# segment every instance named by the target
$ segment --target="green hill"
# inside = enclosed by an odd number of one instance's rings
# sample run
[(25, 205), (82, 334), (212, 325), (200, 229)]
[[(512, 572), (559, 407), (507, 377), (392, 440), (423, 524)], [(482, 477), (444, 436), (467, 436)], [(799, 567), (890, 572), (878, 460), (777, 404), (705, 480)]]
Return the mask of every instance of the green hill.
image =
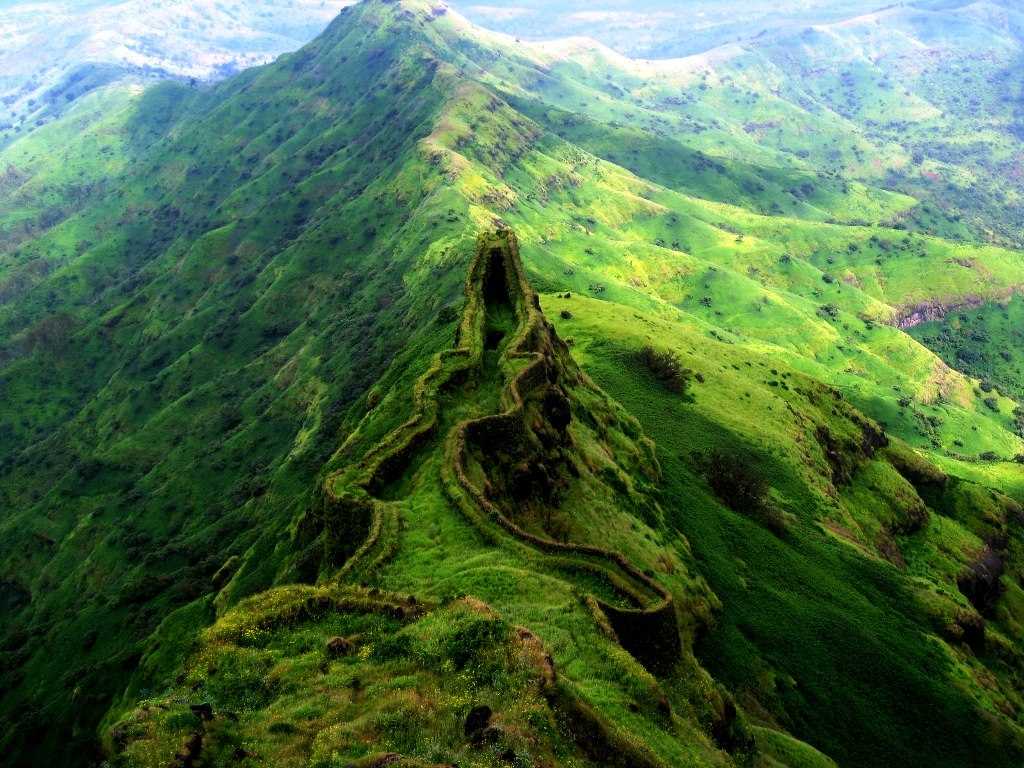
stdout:
[(530, 45), (478, 29), (439, 3), (369, 0), (346, 10), (307, 48), (204, 90), (168, 83), (140, 91), (114, 86), (79, 99), (67, 115), (0, 150), (0, 644), (0, 739), (11, 764), (226, 765), (1018, 766), (1024, 756), (1024, 619), (1019, 394), (1009, 383), (996, 391), (909, 325), (955, 306), (1003, 300), (1024, 285), (1024, 263), (1011, 238), (984, 234), (996, 203), (974, 200), (971, 222), (932, 216), (914, 184), (890, 184), (908, 148), (863, 134), (852, 114), (825, 113), (775, 93), (739, 99), (746, 56), (724, 58), (733, 74), (681, 62), (635, 63), (585, 43)]

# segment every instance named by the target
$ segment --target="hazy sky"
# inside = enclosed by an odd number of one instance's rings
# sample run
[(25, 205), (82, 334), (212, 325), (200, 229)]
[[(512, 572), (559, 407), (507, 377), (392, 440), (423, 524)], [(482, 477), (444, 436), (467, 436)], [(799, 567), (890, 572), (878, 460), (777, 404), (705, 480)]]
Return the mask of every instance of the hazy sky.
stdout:
[[(481, 26), (533, 39), (583, 35), (594, 37), (627, 54), (664, 56), (697, 51), (780, 24), (825, 20), (836, 15), (851, 15), (891, 4), (894, 0), (508, 0), (448, 0), (449, 4)], [(240, 23), (263, 35), (276, 33), (293, 39), (311, 28), (352, 0), (0, 0), (0, 59), (3, 55), (4, 32), (10, 32), (12, 25), (46, 24), (54, 18), (100, 18), (115, 12), (119, 25), (130, 19), (192, 17), (211, 20), (216, 28), (224, 25), (227, 38)], [(71, 30), (51, 29), (58, 35)]]
[(450, 4), (479, 25), (535, 39), (582, 34), (594, 37), (625, 53), (637, 55), (666, 56), (697, 52), (738, 37), (752, 36), (765, 29), (787, 24), (807, 24), (865, 12), (892, 4), (892, 0), (599, 0), (517, 0), (507, 3), (489, 0), (451, 0)]

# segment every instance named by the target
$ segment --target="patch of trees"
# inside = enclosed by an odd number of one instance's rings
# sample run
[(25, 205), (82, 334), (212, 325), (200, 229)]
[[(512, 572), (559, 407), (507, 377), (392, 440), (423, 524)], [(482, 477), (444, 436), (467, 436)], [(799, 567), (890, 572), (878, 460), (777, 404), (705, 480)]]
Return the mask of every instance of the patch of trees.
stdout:
[(750, 516), (778, 535), (785, 533), (785, 521), (780, 511), (772, 504), (769, 494), (770, 486), (760, 470), (748, 457), (735, 452), (713, 450), (703, 457), (702, 468), (706, 480), (717, 498), (726, 506), (736, 512)]
[(957, 585), (959, 590), (981, 614), (985, 614), (991, 611), (1004, 589), (1001, 578), (1005, 570), (1005, 564), (1001, 555), (990, 546), (986, 547), (958, 579)]
[(41, 320), (28, 331), (25, 336), (25, 345), (29, 351), (39, 349), (52, 354), (60, 353), (65, 347), (69, 340), (74, 327), (74, 319), (66, 313), (57, 313)]
[(677, 394), (685, 394), (693, 377), (693, 371), (683, 365), (676, 354), (668, 350), (659, 350), (650, 345), (646, 345), (635, 354), (635, 360), (647, 370), (668, 390)]

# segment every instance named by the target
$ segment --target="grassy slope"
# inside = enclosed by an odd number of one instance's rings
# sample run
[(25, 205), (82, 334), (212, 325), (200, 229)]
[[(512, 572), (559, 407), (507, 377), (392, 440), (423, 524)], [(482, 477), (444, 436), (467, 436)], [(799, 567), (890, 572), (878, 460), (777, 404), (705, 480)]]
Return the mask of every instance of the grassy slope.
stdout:
[[(1002, 668), (998, 653), (980, 662), (951, 636), (936, 642), (959, 611), (971, 610), (954, 585), (965, 558), (981, 544), (968, 525), (935, 514), (919, 531), (900, 533), (902, 517), (921, 503), (914, 489), (884, 462), (865, 461), (848, 483), (825, 488), (813, 434), (818, 424), (837, 430), (836, 416), (821, 407), (798, 372), (787, 370), (776, 359), (721, 345), (666, 322), (634, 312), (628, 318), (599, 301), (551, 296), (544, 303), (552, 317), (566, 309), (573, 317), (556, 321), (560, 332), (574, 341), (575, 354), (597, 381), (636, 415), (658, 446), (666, 478), (667, 519), (691, 541), (700, 569), (724, 604), (720, 621), (703, 643), (700, 656), (719, 679), (726, 679), (755, 716), (786, 725), (845, 765), (972, 760), (977, 753), (965, 736), (972, 699), (994, 712), (1017, 697), (1011, 684), (990, 700), (988, 693), (959, 681), (984, 678), (988, 667)], [(716, 449), (740, 454), (770, 479), (773, 494), (791, 521), (783, 541), (742, 511), (727, 510), (707, 491), (700, 456)], [(626, 364), (630, 350), (651, 342), (674, 350), (704, 381), (693, 385), (694, 402), (687, 404)], [(1005, 648), (1020, 645), (1019, 618), (1005, 624)], [(904, 707), (907, 700), (932, 702), (921, 709)], [(951, 561), (933, 556), (935, 552), (961, 552)]]
[[(963, 380), (901, 334), (875, 324), (897, 318), (924, 300), (956, 303), (1015, 289), (1021, 278), (1017, 253), (949, 242), (877, 226), (906, 216), (907, 200), (818, 174), (805, 188), (793, 181), (794, 196), (779, 196), (771, 174), (798, 178), (807, 162), (800, 149), (757, 134), (760, 151), (780, 148), (772, 160), (794, 170), (762, 170), (758, 180), (727, 156), (752, 156), (735, 122), (721, 141), (707, 142), (708, 128), (687, 129), (688, 114), (732, 86), (721, 81), (705, 89), (705, 70), (688, 61), (638, 74), (600, 50), (582, 67), (558, 58), (542, 60), (558, 76), (536, 77), (536, 65), (515, 67), (516, 56), (506, 55), (491, 77), (518, 104), (531, 102), (522, 89), (541, 92), (546, 99), (572, 106), (582, 117), (531, 105), (526, 112), (551, 128), (597, 152), (619, 147), (610, 157), (682, 193), (701, 186), (713, 200), (744, 206), (747, 211), (663, 192), (613, 171), (580, 192), (555, 190), (519, 201), (523, 219), (545, 246), (545, 265), (570, 253), (589, 270), (571, 280), (549, 270), (546, 275), (559, 288), (613, 290), (611, 279), (629, 283), (626, 295), (634, 306), (647, 306), (652, 293), (734, 336), (746, 336), (798, 351), (801, 366), (813, 365), (815, 376), (841, 383), (869, 413), (918, 446), (932, 448), (956, 461), (992, 450), (1006, 460), (1018, 447), (1009, 403), (1001, 403), (996, 421)], [(865, 135), (844, 119), (804, 112), (800, 118), (816, 128), (802, 133), (827, 143), (831, 134), (845, 140)], [(575, 211), (553, 228), (547, 203), (552, 199)], [(629, 272), (608, 257), (629, 247)], [(778, 117), (793, 105), (756, 102)], [(603, 218), (590, 216), (597, 194), (601, 194)], [(760, 83), (773, 80), (758, 69), (749, 78)], [(821, 226), (821, 220), (875, 226)], [(854, 162), (840, 166), (846, 174), (860, 172)], [(621, 122), (629, 125), (629, 142), (623, 140)], [(666, 102), (672, 85), (683, 88)], [(912, 407), (892, 407), (909, 397)], [(824, 213), (806, 202), (816, 198)], [(637, 113), (641, 108), (651, 116), (645, 121)], [(614, 207), (606, 195), (617, 191)], [(587, 93), (576, 103), (571, 93)], [(607, 267), (589, 271), (594, 261)], [(774, 212), (769, 218), (748, 213)], [(715, 110), (717, 121), (729, 113)]]
[[(225, 560), (254, 546), (272, 554), (294, 510), (301, 510), (320, 467), (333, 450), (346, 414), (399, 354), (396, 370), (414, 373), (424, 353), (446, 342), (450, 329), (433, 323), (439, 309), (460, 294), (465, 209), (418, 154), (415, 142), (428, 130), (442, 94), (412, 48), (399, 61), (376, 57), (371, 29), (342, 29), (292, 58), (203, 94), (168, 85), (143, 94), (111, 139), (133, 147), (115, 193), (92, 199), (84, 212), (71, 208), (42, 235), (4, 252), (3, 276), (24, 277), (2, 308), (5, 348), (16, 352), (3, 372), (5, 427), (16, 439), (3, 441), (4, 569), (12, 595), (6, 646), (20, 669), (10, 677), (4, 712), (18, 714), (21, 725), (4, 736), (26, 744), (49, 735), (55, 749), (78, 750), (64, 735), (77, 719), (84, 743), (137, 659), (135, 647), (170, 610), (201, 595)], [(249, 591), (271, 583), (282, 559), (265, 556), (266, 571), (253, 577)], [(389, 89), (375, 97), (349, 87), (353, 81)], [(406, 89), (405, 112), (393, 114), (395, 87)], [(18, 703), (31, 690), (41, 691), (38, 711)], [(364, 51), (341, 67), (335, 48)], [(84, 610), (75, 610), (83, 590), (97, 595)], [(26, 611), (22, 601), (26, 589), (38, 596)], [(49, 663), (55, 654), (70, 660), (66, 666)], [(87, 692), (70, 705), (75, 686)], [(397, 329), (418, 328), (412, 339)]]
[[(675, 577), (694, 631), (721, 599), (719, 626), (702, 645), (707, 663), (763, 727), (786, 728), (849, 764), (895, 764), (928, 753), (936, 764), (960, 764), (968, 751), (1012, 762), (1021, 601), (1012, 589), (989, 629), (994, 649), (977, 658), (959, 645), (957, 615), (972, 613), (954, 583), (989, 533), (973, 526), (976, 517), (1008, 518), (1009, 501), (968, 505), (964, 520), (947, 513), (907, 540), (897, 532), (921, 500), (888, 460), (863, 461), (847, 484), (834, 485), (815, 427), (856, 435), (852, 408), (835, 414), (795, 389), (831, 394), (799, 377), (840, 387), (851, 402), (948, 467), (1012, 491), (1009, 464), (968, 464), (964, 456), (1020, 452), (1009, 398), (988, 407), (969, 381), (885, 322), (923, 299), (957, 300), (980, 291), (997, 296), (1024, 280), (1017, 254), (877, 226), (905, 212), (914, 200), (809, 169), (859, 169), (855, 148), (840, 163), (725, 126), (693, 132), (643, 90), (645, 80), (620, 62), (583, 67), (482, 35), (418, 6), (374, 4), (345, 15), (312, 47), (203, 94), (165, 86), (124, 105), (124, 120), (103, 108), (88, 122), (113, 144), (111, 168), (94, 166), (90, 145), (71, 142), (89, 183), (120, 169), (117, 197), (48, 214), (34, 193), (0, 225), (7, 242), (0, 257), (0, 330), (12, 354), (0, 372), (5, 404), (1, 490), (14, 513), (3, 520), (6, 613), (12, 618), (4, 647), (18, 667), (3, 706), (21, 718), (14, 739), (54, 736), (44, 723), (77, 718), (82, 742), (143, 655), (125, 703), (165, 685), (197, 629), (211, 621), (207, 584), (214, 578), (219, 614), (245, 595), (310, 574), (287, 528), (313, 501), (316, 475), (340, 442), (356, 457), (407, 418), (409, 390), (434, 351), (451, 345), (459, 290), (477, 231), (500, 216), (519, 231), (527, 267), (543, 289), (573, 292), (565, 308), (583, 320), (559, 322), (596, 378), (645, 423), (665, 467), (664, 520), (638, 532), (615, 505), (617, 545), (641, 562), (665, 551), (687, 565)], [(571, 580), (487, 546), (457, 514), (438, 488), (439, 450), (429, 451), (399, 483), (405, 537), (379, 583), (397, 591), (479, 595), (537, 631), (586, 698), (670, 761), (721, 759), (704, 734), (722, 701), (696, 665), (661, 682), (681, 715), (666, 730), (652, 713), (632, 713), (622, 686), (649, 679), (633, 659), (597, 635)], [(719, 445), (758, 457), (792, 532), (782, 541), (713, 501), (690, 453)], [(676, 407), (649, 382), (633, 383), (622, 360), (647, 335), (670, 345), (713, 382), (676, 418)], [(5, 150), (4, 158), (66, 196), (74, 175), (44, 156), (45, 133)], [(723, 80), (704, 90), (695, 76), (702, 118), (751, 115)], [(821, 763), (811, 750), (756, 729), (764, 760)], [(493, 388), (446, 403), (451, 418), (494, 406)], [(896, 704), (907, 689), (939, 710), (934, 718)], [(600, 494), (581, 492), (573, 507), (582, 522)], [(728, 137), (723, 160), (707, 161), (713, 137)], [(851, 650), (847, 657), (815, 642), (823, 632)], [(628, 129), (635, 158), (612, 158)], [(610, 71), (641, 96), (605, 86)], [(356, 530), (334, 556), (342, 560), (359, 544)], [(99, 596), (73, 616), (83, 588)], [(828, 116), (823, 125), (849, 133), (847, 120)], [(48, 663), (54, 652), (74, 660), (66, 670)], [(29, 687), (40, 712), (20, 708)], [(140, 641), (169, 615), (150, 647)], [(566, 126), (565, 111), (582, 113), (581, 124)], [(808, 617), (795, 636), (792, 615)], [(71, 712), (66, 690), (81, 690)], [(718, 596), (699, 588), (702, 573)]]
[[(373, 600), (358, 594), (343, 608), (318, 612), (280, 627), (261, 625), (269, 614), (326, 595), (343, 603), (346, 594), (337, 589), (286, 588), (242, 604), (205, 633), (206, 647), (190, 661), (184, 685), (202, 682), (218, 707), (218, 717), (207, 725), (189, 709), (187, 688), (149, 708), (136, 711), (113, 729), (113, 738), (129, 744), (123, 762), (157, 765), (171, 761), (194, 732), (203, 734), (203, 760), (240, 762), (250, 755), (275, 766), (335, 765), (361, 758), (366, 766), (388, 752), (422, 756), (421, 763), (410, 757), (403, 765), (427, 765), (451, 758), (483, 764), (502, 764), (501, 755), (511, 750), (516, 762), (534, 759), (590, 765), (552, 715), (545, 697), (545, 661), (538, 648), (480, 603), (468, 600), (399, 620), (381, 609), (404, 603)], [(469, 744), (462, 730), (466, 708), (485, 700), (501, 721), (481, 750)], [(351, 649), (332, 657), (323, 652), (323, 637), (355, 637)], [(219, 714), (228, 708), (243, 713), (260, 711), (261, 719), (228, 720)], [(352, 738), (373, 745), (361, 754), (338, 747)], [(212, 663), (223, 671), (211, 678), (203, 668)], [(422, 733), (425, 724), (433, 726), (429, 735)]]
[[(898, 6), (846, 22), (773, 31), (701, 54), (666, 62), (631, 62), (597, 45), (579, 41), (542, 46), (528, 81), (504, 78), (500, 66), (491, 68), (494, 83), (508, 85), (526, 100), (542, 93), (545, 104), (569, 115), (560, 129), (584, 137), (600, 155), (631, 168), (645, 145), (679, 143), (711, 160), (708, 165), (755, 162), (762, 180), (774, 173), (839, 174), (841, 183), (883, 184), (916, 197), (921, 204), (892, 218), (899, 226), (954, 238), (1019, 244), (1020, 188), (1016, 156), (1021, 47), (1019, 10), (981, 2), (931, 10)], [(778, 212), (807, 207), (802, 183), (757, 200), (765, 211)], [(840, 204), (832, 197), (831, 217), (870, 219), (873, 204), (857, 209)], [(589, 136), (588, 116), (608, 125), (630, 144)], [(661, 177), (678, 178), (676, 169), (662, 165), (656, 170)], [(748, 199), (756, 196), (756, 184), (742, 191)]]

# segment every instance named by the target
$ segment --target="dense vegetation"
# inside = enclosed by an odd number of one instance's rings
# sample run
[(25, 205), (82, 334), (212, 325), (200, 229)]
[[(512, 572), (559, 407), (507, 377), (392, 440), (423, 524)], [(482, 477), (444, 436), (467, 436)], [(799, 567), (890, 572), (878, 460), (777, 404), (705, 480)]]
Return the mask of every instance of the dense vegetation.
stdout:
[(1024, 302), (1018, 297), (1005, 302), (995, 302), (976, 307), (965, 307), (953, 311), (941, 319), (922, 323), (909, 330), (911, 334), (942, 357), (947, 364), (967, 373), (979, 381), (979, 389), (990, 395), (997, 391), (1005, 393), (1019, 403), (1024, 399)]
[(998, 3), (899, 8), (834, 26), (779, 33), (684, 61), (632, 62), (588, 42), (533, 46), (477, 29), (437, 2), (369, 0), (345, 11), (309, 47), (206, 89), (168, 82), (142, 91), (116, 84), (77, 98), (66, 114), (0, 150), (0, 743), (11, 764), (228, 765), (1018, 766), (1024, 758), (1024, 478), (1017, 299), (1001, 305), (1024, 284), (1010, 103), (997, 95), (1019, 87), (1019, 13)]

